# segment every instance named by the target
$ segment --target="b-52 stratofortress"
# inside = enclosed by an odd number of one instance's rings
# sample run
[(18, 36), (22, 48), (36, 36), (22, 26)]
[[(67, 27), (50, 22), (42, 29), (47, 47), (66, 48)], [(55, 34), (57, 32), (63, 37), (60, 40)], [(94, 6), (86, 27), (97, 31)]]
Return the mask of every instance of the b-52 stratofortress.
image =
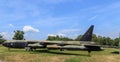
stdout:
[(37, 40), (39, 41), (27, 40), (9, 40), (3, 43), (2, 45), (9, 48), (24, 48), (29, 51), (32, 51), (38, 48), (42, 48), (55, 49), (60, 49), (60, 51), (63, 51), (64, 49), (69, 50), (87, 50), (89, 52), (98, 50), (102, 50), (101, 47), (102, 46), (95, 45), (95, 43), (91, 41), (92, 39), (92, 35), (94, 27), (94, 25), (91, 25), (90, 27), (81, 38), (80, 41), (43, 41)]

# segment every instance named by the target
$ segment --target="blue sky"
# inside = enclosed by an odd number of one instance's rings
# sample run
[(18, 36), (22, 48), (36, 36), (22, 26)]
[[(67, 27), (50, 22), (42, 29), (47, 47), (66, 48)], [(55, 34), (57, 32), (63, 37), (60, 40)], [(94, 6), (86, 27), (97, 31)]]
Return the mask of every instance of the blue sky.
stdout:
[(117, 38), (120, 31), (119, 26), (120, 28), (120, 0), (0, 0), (0, 26), (1, 26), (0, 30), (0, 34), (4, 36), (5, 39), (12, 39), (13, 35), (14, 35), (13, 31), (16, 30), (23, 30), (25, 33), (25, 38), (29, 40), (45, 40), (49, 34), (53, 36), (56, 35), (68, 36), (66, 37), (74, 38), (79, 35), (84, 33), (88, 28), (91, 25), (95, 25), (94, 33), (98, 35), (104, 36), (108, 36), (112, 38)]

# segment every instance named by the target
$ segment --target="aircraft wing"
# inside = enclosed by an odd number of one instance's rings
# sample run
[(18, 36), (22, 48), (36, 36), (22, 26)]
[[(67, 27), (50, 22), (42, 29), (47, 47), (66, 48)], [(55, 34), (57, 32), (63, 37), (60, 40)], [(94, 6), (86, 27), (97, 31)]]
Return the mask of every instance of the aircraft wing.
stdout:
[(49, 46), (46, 48), (51, 49), (60, 49), (61, 51), (65, 49), (68, 50), (88, 50), (95, 51), (99, 51), (104, 50), (100, 47), (102, 46), (92, 45), (87, 45), (81, 46), (71, 45), (68, 45), (64, 46)]
[(63, 47), (59, 46), (51, 46), (51, 45), (46, 48), (51, 49), (60, 49), (73, 50), (86, 50), (86, 47), (82, 46), (77, 46), (73, 45), (61, 46)]
[[(79, 49), (77, 50), (81, 49), (81, 46), (81, 45), (84, 46), (84, 48), (82, 48), (82, 49), (89, 48), (87, 49), (92, 49), (93, 47), (97, 48), (97, 46), (91, 46), (95, 43), (90, 41), (92, 40), (92, 36), (94, 25), (91, 25), (90, 27), (84, 34), (79, 41), (49, 41), (35, 40), (11, 40), (7, 42), (5, 42), (4, 41), (3, 46), (10, 47), (18, 48), (19, 47), (23, 47), (23, 48), (28, 46), (29, 48), (29, 46), (34, 48), (38, 47), (42, 47), (45, 48), (49, 45), (58, 45), (54, 48), (67, 49)], [(75, 46), (70, 46), (73, 45)], [(88, 45), (86, 46), (83, 45)]]
[(79, 41), (27, 41), (28, 44), (40, 43), (38, 44), (43, 45), (54, 45), (54, 44), (62, 46), (63, 45), (80, 45), (82, 43)]

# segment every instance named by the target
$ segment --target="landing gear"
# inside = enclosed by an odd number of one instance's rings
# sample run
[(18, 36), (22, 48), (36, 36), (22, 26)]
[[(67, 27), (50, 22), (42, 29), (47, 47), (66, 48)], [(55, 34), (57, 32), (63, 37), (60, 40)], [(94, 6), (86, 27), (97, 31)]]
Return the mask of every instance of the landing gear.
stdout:
[(61, 47), (60, 50), (60, 51), (64, 51)]
[(60, 49), (60, 51), (64, 51), (63, 46), (61, 46)]
[(88, 50), (88, 53), (90, 57), (91, 50)]
[(26, 51), (33, 51), (37, 49), (35, 48), (29, 47), (25, 47)]
[(30, 51), (32, 49), (29, 47), (25, 47), (26, 52), (27, 51)]

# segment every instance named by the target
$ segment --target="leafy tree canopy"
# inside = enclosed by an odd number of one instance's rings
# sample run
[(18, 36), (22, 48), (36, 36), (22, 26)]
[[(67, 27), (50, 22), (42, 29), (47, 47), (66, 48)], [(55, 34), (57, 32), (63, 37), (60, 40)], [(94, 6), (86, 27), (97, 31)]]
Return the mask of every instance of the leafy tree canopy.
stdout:
[(14, 34), (15, 32), (13, 39), (14, 40), (25, 40), (24, 36), (24, 32), (19, 30), (14, 31)]
[[(101, 36), (100, 35), (98, 36), (95, 34), (93, 34), (92, 37), (92, 41), (99, 45), (103, 45), (112, 46), (118, 46), (119, 44), (119, 38), (117, 38), (113, 39), (109, 37)], [(81, 41), (80, 40), (82, 36), (83, 35), (79, 35), (75, 38), (77, 39), (72, 39), (67, 37), (57, 36), (48, 36), (47, 40), (54, 41), (75, 41), (73, 40), (77, 41)]]
[(4, 42), (5, 41), (7, 41), (2, 37), (4, 36), (0, 35), (0, 44)]

